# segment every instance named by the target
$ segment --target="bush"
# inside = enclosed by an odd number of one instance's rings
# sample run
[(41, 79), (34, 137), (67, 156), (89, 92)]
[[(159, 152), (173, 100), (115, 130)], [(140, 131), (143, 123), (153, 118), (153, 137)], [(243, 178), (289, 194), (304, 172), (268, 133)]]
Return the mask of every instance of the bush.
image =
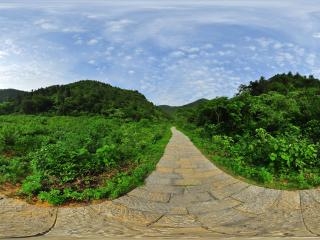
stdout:
[(33, 175), (26, 177), (26, 178), (23, 182), (22, 186), (21, 187), (21, 193), (28, 195), (28, 196), (37, 195), (42, 188), (42, 176), (39, 174), (35, 175)]
[(60, 204), (66, 201), (86, 201), (94, 199), (115, 197), (125, 193), (142, 182), (144, 177), (154, 169), (157, 162), (160, 158), (170, 136), (169, 125), (166, 121), (162, 123), (145, 119), (140, 122), (127, 122), (117, 119), (106, 119), (102, 117), (48, 117), (26, 116), (0, 116), (1, 125), (0, 130), (0, 182), (22, 183), (21, 193), (29, 197), (37, 197), (54, 204)]

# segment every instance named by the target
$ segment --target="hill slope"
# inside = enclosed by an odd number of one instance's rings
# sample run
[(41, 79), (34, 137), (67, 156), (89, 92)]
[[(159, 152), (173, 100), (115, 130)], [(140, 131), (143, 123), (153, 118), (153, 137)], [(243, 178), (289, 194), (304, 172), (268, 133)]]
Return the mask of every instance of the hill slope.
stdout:
[(186, 104), (187, 105), (178, 106), (160, 105), (158, 106), (162, 111), (171, 116), (172, 115), (176, 113), (176, 111), (183, 109), (188, 109), (197, 107), (201, 104), (206, 102), (210, 100), (206, 99), (202, 98), (202, 99), (197, 100), (193, 102)]
[(20, 96), (24, 95), (26, 92), (14, 89), (0, 89), (0, 103), (3, 102), (4, 102), (16, 99)]
[(25, 94), (20, 98), (12, 101), (4, 107), (0, 108), (0, 113), (12, 113), (16, 112), (26, 114), (39, 114), (44, 113), (54, 115), (67, 115), (96, 114), (112, 117), (129, 118), (134, 120), (138, 120), (142, 118), (157, 118), (161, 114), (154, 105), (145, 98), (145, 96), (136, 91), (121, 89), (102, 82), (87, 80), (84, 80), (66, 85), (57, 85), (39, 89)]

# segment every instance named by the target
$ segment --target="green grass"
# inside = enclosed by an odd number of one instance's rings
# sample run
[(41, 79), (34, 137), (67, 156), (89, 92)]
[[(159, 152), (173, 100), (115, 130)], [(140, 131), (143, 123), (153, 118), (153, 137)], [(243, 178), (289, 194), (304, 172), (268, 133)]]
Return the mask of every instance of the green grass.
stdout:
[(151, 172), (162, 155), (165, 147), (171, 135), (169, 123), (149, 120), (142, 120), (138, 122), (129, 122), (119, 119), (107, 119), (99, 116), (93, 117), (54, 117), (13, 115), (11, 116), (0, 116), (0, 184), (9, 183), (21, 185), (19, 194), (30, 199), (37, 199), (57, 205), (72, 201), (87, 201), (105, 198), (115, 198), (142, 184), (146, 176)]

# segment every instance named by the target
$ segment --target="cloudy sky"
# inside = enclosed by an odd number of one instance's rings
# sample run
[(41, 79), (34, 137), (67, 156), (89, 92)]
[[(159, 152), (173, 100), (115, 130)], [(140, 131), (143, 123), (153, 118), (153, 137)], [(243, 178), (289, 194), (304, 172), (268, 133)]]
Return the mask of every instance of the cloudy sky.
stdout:
[(275, 74), (290, 71), (320, 77), (320, 0), (252, 0), (199, 1), (193, 0), (159, 1), (114, 1), (91, 0), (86, 1), (60, 0), (19, 0), (1, 0), (0, 7), (0, 88), (13, 88), (29, 90), (56, 84), (68, 83), (83, 79), (93, 79), (105, 82), (118, 87), (137, 90), (142, 93), (151, 101), (156, 104), (182, 105), (200, 98), (213, 98), (217, 96), (234, 96), (239, 85), (257, 79), (261, 76), (270, 77)]

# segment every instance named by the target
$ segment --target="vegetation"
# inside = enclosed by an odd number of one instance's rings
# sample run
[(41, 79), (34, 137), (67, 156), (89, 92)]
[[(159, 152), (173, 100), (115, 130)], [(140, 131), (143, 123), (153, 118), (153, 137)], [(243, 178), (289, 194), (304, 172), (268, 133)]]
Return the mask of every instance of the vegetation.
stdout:
[(191, 103), (181, 106), (176, 106), (162, 105), (158, 106), (168, 117), (172, 117), (178, 110), (185, 110), (194, 108), (201, 104), (206, 102), (210, 100), (208, 100), (203, 98), (198, 100), (197, 100)]
[(154, 168), (161, 156), (170, 136), (169, 125), (162, 112), (137, 91), (125, 90), (113, 87), (104, 83), (86, 80), (66, 85), (43, 88), (30, 92), (24, 92), (16, 90), (6, 90), (0, 91), (0, 163), (0, 184), (9, 183), (19, 186), (19, 194), (34, 200), (39, 199), (54, 204), (60, 204), (71, 201), (84, 201), (103, 198), (114, 198), (123, 194), (142, 183), (144, 179)]
[(178, 125), (189, 134), (193, 141), (213, 159), (217, 164), (236, 175), (240, 175), (257, 183), (276, 188), (307, 188), (320, 185), (320, 81), (312, 76), (307, 77), (296, 74), (289, 73), (277, 75), (267, 80), (263, 78), (248, 85), (240, 86), (238, 94), (231, 98), (219, 97), (203, 103), (193, 108), (177, 110), (175, 115)]
[(12, 89), (0, 89), (0, 103), (10, 101), (12, 101), (19, 98), (23, 96), (26, 92), (18, 90)]
[(100, 116), (89, 117), (85, 116), (74, 117), (62, 116), (52, 117), (15, 115), (17, 116), (0, 116), (0, 183), (8, 182), (21, 185), (20, 194), (32, 198), (36, 197), (54, 204), (61, 204), (67, 201), (81, 201), (104, 198), (116, 198), (142, 183), (144, 179), (155, 167), (163, 152), (165, 146), (170, 136), (169, 125), (165, 121), (159, 122), (145, 119), (138, 122), (128, 122), (118, 119), (106, 119)]
[(152, 103), (148, 102), (143, 95), (136, 91), (126, 90), (120, 89), (98, 81), (85, 80), (65, 85), (58, 85), (39, 89), (8, 100), (0, 105), (0, 114), (10, 114), (14, 113), (25, 114), (42, 114), (54, 116), (57, 115), (69, 115), (73, 116), (86, 115), (102, 115), (106, 117), (127, 119), (137, 121), (144, 118), (151, 119), (160, 118), (162, 114)]
[(221, 97), (210, 100), (201, 99), (193, 103), (180, 107), (161, 106), (163, 113), (138, 92), (119, 89), (106, 84), (94, 81), (84, 81), (62, 86), (54, 86), (5, 98), (0, 104), (0, 184), (9, 183), (19, 185), (19, 194), (33, 200), (39, 199), (54, 204), (60, 204), (72, 201), (87, 201), (95, 199), (118, 197), (142, 183), (144, 179), (154, 168), (161, 156), (170, 136), (168, 120), (164, 116), (172, 116), (178, 126), (189, 135), (196, 145), (212, 158), (215, 163), (231, 173), (269, 187), (295, 189), (320, 185), (320, 81), (312, 76), (307, 77), (289, 73), (275, 76), (267, 80), (263, 78), (245, 85), (241, 85), (237, 94), (233, 98)]

